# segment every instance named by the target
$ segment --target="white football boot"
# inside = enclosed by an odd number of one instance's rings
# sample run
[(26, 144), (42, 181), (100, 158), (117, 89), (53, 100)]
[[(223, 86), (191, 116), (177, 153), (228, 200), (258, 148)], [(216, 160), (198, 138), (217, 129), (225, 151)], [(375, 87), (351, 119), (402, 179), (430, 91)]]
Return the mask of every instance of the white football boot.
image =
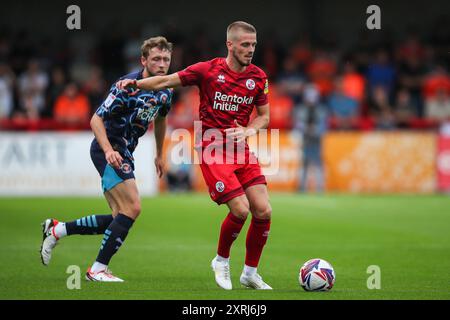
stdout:
[(272, 290), (272, 288), (268, 284), (263, 281), (261, 276), (260, 275), (256, 273), (251, 276), (248, 276), (244, 273), (242, 273), (240, 279), (240, 283), (244, 286), (248, 288), (260, 290)]
[(41, 258), (42, 263), (46, 266), (50, 263), (52, 251), (57, 244), (59, 238), (55, 235), (54, 231), (54, 227), (59, 223), (57, 219), (47, 219), (42, 223), (43, 231), (43, 240), (41, 246), (40, 252)]
[(211, 266), (215, 274), (215, 280), (218, 286), (226, 290), (230, 290), (232, 289), (232, 285), (230, 273), (230, 267), (229, 262), (220, 262), (215, 259), (217, 258), (214, 258), (211, 263)]
[(107, 268), (98, 272), (91, 272), (91, 268), (89, 268), (86, 273), (86, 280), (90, 281), (105, 282), (123, 282), (125, 281), (113, 275), (111, 271)]

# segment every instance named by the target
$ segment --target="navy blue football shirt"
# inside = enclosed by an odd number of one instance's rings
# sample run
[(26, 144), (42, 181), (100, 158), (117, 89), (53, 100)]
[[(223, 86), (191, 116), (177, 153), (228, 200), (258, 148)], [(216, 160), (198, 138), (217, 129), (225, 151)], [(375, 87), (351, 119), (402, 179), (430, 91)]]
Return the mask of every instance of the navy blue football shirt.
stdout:
[[(119, 90), (114, 83), (111, 88), (108, 96), (95, 113), (103, 119), (106, 130), (107, 136), (114, 150), (118, 151), (121, 155), (133, 160), (132, 155), (138, 143), (138, 139), (146, 132), (150, 123), (158, 116), (165, 117), (170, 110), (173, 92), (172, 88), (158, 91), (149, 91), (137, 89), (127, 90)], [(119, 79), (142, 79), (142, 74), (143, 70), (123, 76)], [(94, 143), (98, 144), (95, 138)]]

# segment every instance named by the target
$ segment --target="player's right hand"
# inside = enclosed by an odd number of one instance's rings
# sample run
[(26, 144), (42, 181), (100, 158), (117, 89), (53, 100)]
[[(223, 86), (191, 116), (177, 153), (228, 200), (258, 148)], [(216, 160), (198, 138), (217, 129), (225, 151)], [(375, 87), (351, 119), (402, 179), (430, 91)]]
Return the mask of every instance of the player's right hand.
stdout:
[(119, 152), (118, 152), (114, 150), (110, 150), (106, 152), (105, 153), (105, 157), (109, 165), (110, 165), (118, 169), (121, 167), (123, 159)]
[(121, 90), (134, 89), (138, 88), (137, 87), (137, 80), (135, 79), (122, 79), (124, 80), (120, 80), (116, 83), (116, 87)]

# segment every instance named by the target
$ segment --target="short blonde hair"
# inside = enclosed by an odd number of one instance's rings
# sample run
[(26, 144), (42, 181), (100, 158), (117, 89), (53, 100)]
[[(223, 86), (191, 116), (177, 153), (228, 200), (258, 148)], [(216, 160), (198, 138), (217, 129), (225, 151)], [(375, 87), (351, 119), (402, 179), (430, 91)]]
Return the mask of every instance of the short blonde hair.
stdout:
[(252, 25), (246, 22), (242, 21), (234, 21), (236, 22), (232, 22), (227, 28), (227, 39), (229, 39), (231, 35), (231, 33), (235, 31), (236, 30), (240, 29), (246, 32), (251, 33), (256, 33), (256, 28)]
[(172, 53), (173, 45), (170, 41), (169, 43), (166, 38), (162, 36), (156, 36), (158, 37), (153, 37), (148, 39), (144, 41), (141, 47), (141, 55), (145, 58), (147, 58), (149, 54), (149, 50), (150, 50), (155, 47), (157, 47), (162, 50), (167, 50)]

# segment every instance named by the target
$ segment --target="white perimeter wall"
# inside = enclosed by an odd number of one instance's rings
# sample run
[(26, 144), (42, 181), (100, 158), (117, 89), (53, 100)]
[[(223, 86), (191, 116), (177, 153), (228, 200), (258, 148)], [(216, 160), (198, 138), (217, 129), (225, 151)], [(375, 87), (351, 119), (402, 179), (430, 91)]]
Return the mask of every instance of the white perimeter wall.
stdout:
[[(94, 135), (90, 132), (78, 133), (10, 133), (0, 132), (0, 196), (28, 195), (33, 196), (67, 196), (71, 195), (80, 196), (95, 196), (102, 195), (101, 184), (101, 179), (90, 158), (90, 145)], [(155, 195), (158, 190), (158, 183), (154, 166), (155, 143), (153, 135), (147, 134), (140, 139), (135, 155), (136, 179), (141, 195)]]

